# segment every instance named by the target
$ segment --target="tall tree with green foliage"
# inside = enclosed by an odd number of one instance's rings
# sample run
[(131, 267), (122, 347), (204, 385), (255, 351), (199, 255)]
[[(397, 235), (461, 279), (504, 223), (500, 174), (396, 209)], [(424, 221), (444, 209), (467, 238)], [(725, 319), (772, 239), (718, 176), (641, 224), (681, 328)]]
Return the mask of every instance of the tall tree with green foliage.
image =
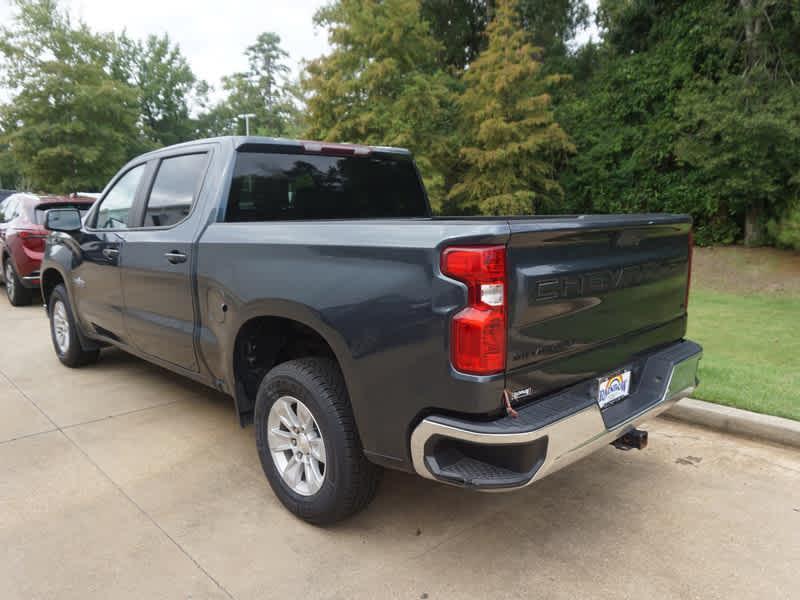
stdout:
[[(487, 46), (486, 29), (495, 12), (496, 0), (422, 0), (422, 17), (429, 22), (434, 36), (443, 44), (439, 55), (442, 64), (459, 72), (466, 68)], [(542, 50), (545, 71), (556, 72), (563, 64), (563, 59), (569, 52), (569, 43), (580, 28), (588, 24), (590, 13), (586, 0), (518, 0), (517, 8), (519, 15), (518, 24), (529, 36), (531, 42)]]
[(576, 141), (578, 152), (561, 177), (570, 211), (656, 211), (689, 212), (695, 217), (696, 240), (703, 243), (764, 240), (763, 223), (776, 220), (796, 202), (800, 189), (800, 14), (796, 4), (771, 0), (689, 0), (682, 2), (654, 2), (650, 0), (602, 0), (599, 20), (605, 35), (601, 45), (581, 52), (580, 64), (593, 67), (577, 76), (558, 105), (558, 117)]
[(245, 123), (237, 117), (241, 114), (255, 114), (251, 121), (251, 134), (278, 137), (292, 137), (299, 133), (300, 112), (298, 108), (296, 86), (289, 78), (290, 70), (286, 62), (289, 56), (281, 46), (280, 36), (271, 32), (266, 32), (259, 35), (254, 44), (248, 46), (245, 53), (248, 61), (248, 70), (223, 77), (222, 88), (226, 95), (224, 99), (199, 117), (199, 128), (209, 135), (245, 134)]
[(730, 37), (738, 35), (744, 42), (729, 50), (727, 66), (712, 78), (690, 81), (679, 98), (676, 109), (683, 129), (675, 147), (676, 156), (703, 175), (702, 184), (728, 205), (733, 212), (743, 218), (743, 236), (745, 244), (759, 244), (765, 242), (766, 224), (769, 217), (781, 213), (800, 196), (800, 86), (800, 3), (782, 3), (775, 0), (739, 0), (738, 7), (729, 10), (723, 31)]
[(192, 139), (194, 131), (194, 124), (190, 114), (190, 107), (197, 80), (180, 48), (172, 42), (166, 33), (161, 36), (150, 35), (144, 41), (131, 39), (125, 32), (116, 37), (111, 69), (114, 77), (136, 89), (138, 94), (140, 117), (144, 135), (153, 147), (169, 145)]
[(544, 59), (548, 62), (553, 62), (561, 66), (561, 59), (570, 52), (569, 44), (580, 30), (589, 24), (590, 16), (590, 10), (586, 0), (518, 0), (518, 8), (521, 26), (531, 36), (531, 40), (534, 45), (541, 48)]
[(110, 177), (128, 158), (126, 149), (139, 134), (137, 94), (131, 87), (114, 79), (107, 68), (113, 48), (111, 37), (93, 34), (84, 23), (73, 24), (66, 12), (61, 12), (53, 0), (15, 0), (13, 24), (0, 28), (0, 53), (3, 65), (3, 84), (13, 91), (13, 99), (1, 109), (0, 119), (6, 124), (3, 137), (22, 173), (35, 188), (49, 192), (101, 189)]
[(436, 60), (442, 47), (432, 36), (427, 22), (420, 19), (420, 0), (338, 0), (318, 11), (314, 21), (327, 29), (332, 52), (308, 64), (304, 88), (307, 98), (307, 136), (316, 139), (406, 147), (414, 151), (435, 205), (441, 199), (443, 182), (441, 162), (448, 153), (449, 135), (454, 129), (454, 110), (453, 79), (442, 70)]
[(470, 66), (464, 76), (465, 89), (460, 101), (467, 138), (461, 154), (467, 167), (462, 179), (450, 190), (448, 205), (458, 212), (480, 212), (484, 214), (527, 214), (556, 206), (562, 195), (562, 190), (556, 179), (557, 167), (574, 148), (565, 132), (554, 119), (549, 89), (562, 79), (557, 75), (542, 76), (539, 50), (532, 45), (519, 25), (515, 0), (498, 0), (495, 16), (488, 28), (488, 47)]
[(22, 182), (19, 165), (16, 162), (13, 155), (10, 151), (7, 144), (0, 144), (0, 189), (12, 190), (18, 188)]
[(421, 17), (430, 24), (431, 32), (440, 43), (438, 57), (442, 66), (450, 68), (455, 72), (463, 71), (478, 55), (485, 48), (486, 42), (485, 30), (490, 20), (490, 2), (486, 0), (421, 0)]

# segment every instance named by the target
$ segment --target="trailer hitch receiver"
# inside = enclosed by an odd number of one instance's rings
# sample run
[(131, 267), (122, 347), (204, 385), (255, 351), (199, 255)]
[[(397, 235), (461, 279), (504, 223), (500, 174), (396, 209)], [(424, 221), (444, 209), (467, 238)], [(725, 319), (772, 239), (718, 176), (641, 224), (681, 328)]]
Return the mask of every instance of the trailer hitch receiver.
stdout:
[(641, 450), (647, 447), (648, 443), (648, 432), (643, 430), (635, 429), (631, 430), (611, 443), (618, 449), (627, 451), (634, 448)]

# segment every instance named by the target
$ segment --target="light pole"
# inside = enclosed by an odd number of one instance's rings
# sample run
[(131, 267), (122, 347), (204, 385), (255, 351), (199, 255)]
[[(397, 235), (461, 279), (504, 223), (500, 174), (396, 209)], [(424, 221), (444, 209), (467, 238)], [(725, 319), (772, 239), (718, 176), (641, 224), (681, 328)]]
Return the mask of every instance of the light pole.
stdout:
[(246, 130), (246, 136), (249, 136), (250, 134), (249, 120), (256, 117), (257, 116), (253, 113), (248, 113), (244, 114), (241, 114), (237, 115), (239, 119), (243, 119), (245, 120)]

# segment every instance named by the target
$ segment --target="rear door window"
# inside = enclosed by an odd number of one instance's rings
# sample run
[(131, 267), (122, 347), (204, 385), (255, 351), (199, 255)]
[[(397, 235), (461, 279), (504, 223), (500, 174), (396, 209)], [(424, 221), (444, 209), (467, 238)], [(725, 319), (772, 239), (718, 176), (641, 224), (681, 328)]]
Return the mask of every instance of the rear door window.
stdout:
[(364, 157), (321, 155), (242, 152), (238, 154), (227, 207), (226, 222), (239, 222), (291, 220), (428, 217), (429, 212), (424, 190), (412, 160), (408, 156), (383, 154)]
[(166, 227), (174, 225), (185, 219), (190, 213), (206, 168), (207, 154), (201, 153), (171, 157), (163, 159), (160, 164), (151, 189), (145, 211), (143, 227)]

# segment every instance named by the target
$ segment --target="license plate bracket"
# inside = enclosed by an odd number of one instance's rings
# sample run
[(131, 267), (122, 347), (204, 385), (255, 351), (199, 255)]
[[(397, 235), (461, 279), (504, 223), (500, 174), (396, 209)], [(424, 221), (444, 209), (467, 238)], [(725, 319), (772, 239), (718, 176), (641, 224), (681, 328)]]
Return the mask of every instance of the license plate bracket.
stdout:
[(598, 404), (601, 409), (605, 408), (625, 398), (630, 395), (631, 374), (631, 370), (622, 370), (612, 375), (598, 379), (597, 396), (597, 400)]

